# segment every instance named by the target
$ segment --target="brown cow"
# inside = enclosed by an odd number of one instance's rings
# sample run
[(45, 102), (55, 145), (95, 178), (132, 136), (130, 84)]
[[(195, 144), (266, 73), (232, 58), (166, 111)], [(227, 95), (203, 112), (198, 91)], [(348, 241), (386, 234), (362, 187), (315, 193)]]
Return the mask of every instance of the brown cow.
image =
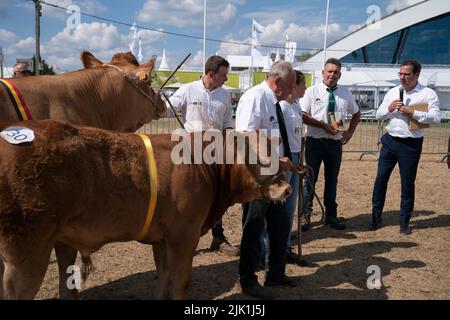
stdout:
[[(151, 190), (147, 156), (143, 141), (137, 134), (118, 133), (92, 128), (75, 127), (63, 122), (47, 120), (25, 122), (20, 124), (34, 130), (36, 138), (32, 143), (12, 145), (0, 138), (0, 260), (0, 275), (4, 276), (0, 293), (4, 298), (17, 299), (32, 299), (39, 289), (47, 268), (51, 251), (56, 241), (69, 247), (69, 253), (60, 255), (58, 263), (63, 270), (74, 264), (76, 255), (72, 254), (72, 248), (79, 250), (85, 258), (105, 244), (111, 242), (138, 240), (146, 218)], [(290, 193), (290, 187), (280, 169), (275, 175), (260, 175), (261, 164), (174, 164), (170, 155), (177, 141), (171, 141), (171, 135), (149, 135), (152, 143), (157, 170), (157, 202), (152, 223), (140, 242), (153, 245), (158, 274), (157, 298), (185, 298), (191, 275), (193, 255), (201, 235), (205, 234), (221, 217), (228, 207), (238, 202), (245, 202), (265, 196), (273, 200), (284, 200)], [(246, 154), (256, 150), (254, 144), (246, 143)], [(0, 123), (0, 131), (12, 124)]]
[[(112, 130), (134, 132), (144, 124), (159, 118), (166, 113), (166, 107), (160, 96), (150, 88), (151, 75), (155, 61), (151, 60), (144, 64), (140, 65), (131, 53), (119, 53), (114, 55), (111, 61), (105, 64), (88, 52), (82, 52), (80, 57), (86, 69), (60, 75), (52, 76), (46, 75), (16, 79), (10, 79), (24, 99), (33, 120), (50, 119), (67, 121), (73, 124), (90, 126)], [(14, 121), (19, 119), (12, 102), (4, 87), (0, 86), (0, 121)]]
[[(92, 126), (112, 130), (134, 132), (144, 124), (158, 118), (166, 113), (166, 108), (160, 96), (155, 93), (149, 86), (155, 61), (151, 60), (144, 64), (140, 65), (131, 53), (118, 53), (114, 55), (111, 61), (105, 64), (88, 52), (81, 52), (81, 59), (85, 69), (57, 76), (39, 76), (10, 80), (22, 95), (33, 119), (52, 119), (68, 121), (73, 124)], [(18, 116), (7, 92), (0, 85), (0, 120), (18, 120)], [(65, 285), (68, 275), (65, 270), (60, 270), (60, 297), (68, 298), (72, 296)], [(57, 242), (55, 248), (58, 261), (61, 255), (76, 255), (76, 252)]]

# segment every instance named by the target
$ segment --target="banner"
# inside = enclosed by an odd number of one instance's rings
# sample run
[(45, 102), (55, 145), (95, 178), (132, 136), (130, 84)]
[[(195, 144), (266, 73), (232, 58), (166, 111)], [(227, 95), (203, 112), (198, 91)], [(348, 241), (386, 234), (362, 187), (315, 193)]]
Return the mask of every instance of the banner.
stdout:
[(262, 57), (262, 55), (258, 49), (255, 47), (257, 46), (261, 45), (260, 44), (258, 40), (258, 35), (264, 32), (265, 31), (265, 27), (260, 24), (253, 19), (252, 26), (252, 40), (251, 53), (252, 57)]
[(142, 50), (142, 46), (140, 33), (137, 27), (135, 22), (133, 22), (133, 24), (130, 30), (133, 31), (133, 38), (129, 48), (133, 55), (135, 56), (139, 63), (141, 63), (143, 59)]

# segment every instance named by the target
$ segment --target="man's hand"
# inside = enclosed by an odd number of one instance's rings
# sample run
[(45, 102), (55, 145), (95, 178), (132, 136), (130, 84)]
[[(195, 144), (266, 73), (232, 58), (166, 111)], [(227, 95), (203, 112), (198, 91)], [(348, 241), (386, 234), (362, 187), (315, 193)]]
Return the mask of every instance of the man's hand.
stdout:
[(344, 145), (352, 138), (353, 134), (353, 133), (349, 131), (345, 131), (344, 133), (343, 131), (343, 136), (341, 140), (341, 143)]
[(332, 126), (326, 123), (323, 123), (323, 128), (327, 133), (331, 135), (335, 135), (340, 132), (340, 131), (336, 129)]
[(403, 105), (402, 105), (399, 110), (399, 111), (402, 115), (406, 115), (410, 117), (412, 117), (414, 113), (414, 109), (413, 109), (410, 107)]
[(392, 101), (388, 108), (388, 111), (392, 113), (393, 112), (396, 110), (399, 110), (403, 105), (402, 101), (399, 100), (399, 99), (395, 99), (397, 100)]
[(291, 171), (294, 167), (293, 163), (291, 161), (288, 157), (282, 157), (278, 160), (280, 160), (280, 167), (282, 171)]

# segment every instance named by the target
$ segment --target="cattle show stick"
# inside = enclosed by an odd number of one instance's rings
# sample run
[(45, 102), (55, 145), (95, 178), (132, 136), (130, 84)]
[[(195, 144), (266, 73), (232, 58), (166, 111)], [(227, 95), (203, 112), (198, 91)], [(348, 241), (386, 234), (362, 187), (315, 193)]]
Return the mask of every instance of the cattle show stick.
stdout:
[(172, 110), (176, 118), (182, 129), (185, 129), (185, 127), (179, 118), (176, 111), (171, 103), (169, 99), (162, 90), (161, 93), (164, 97), (168, 103)]
[(165, 81), (161, 87), (160, 87), (159, 91), (161, 91), (178, 70), (190, 56), (191, 54), (190, 52), (175, 69)]

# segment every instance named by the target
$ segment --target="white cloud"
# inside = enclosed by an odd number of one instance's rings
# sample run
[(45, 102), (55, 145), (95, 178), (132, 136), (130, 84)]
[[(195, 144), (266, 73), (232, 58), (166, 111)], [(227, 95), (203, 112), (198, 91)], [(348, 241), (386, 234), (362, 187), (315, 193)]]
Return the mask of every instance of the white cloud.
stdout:
[[(116, 26), (104, 23), (92, 22), (94, 23), (81, 23), (76, 29), (72, 30), (66, 28), (52, 37), (49, 41), (41, 44), (41, 56), (50, 64), (56, 64), (65, 69), (71, 70), (81, 68), (79, 56), (80, 52), (84, 50), (89, 51), (102, 61), (109, 61), (113, 55), (118, 52), (128, 52), (131, 39), (131, 32), (124, 34), (120, 33)], [(33, 37), (29, 37), (12, 44), (5, 51), (5, 56), (9, 59), (10, 63), (17, 57), (29, 58), (34, 55), (35, 47), (35, 41)], [(152, 46), (165, 38), (164, 34), (146, 30), (141, 30), (141, 35), (143, 50), (144, 60), (149, 60), (156, 51)], [(13, 38), (14, 34), (10, 33), (6, 30), (0, 29), (0, 37), (4, 32), (9, 38)]]
[[(248, 45), (244, 45), (229, 43), (221, 43), (219, 50), (218, 49), (218, 54), (224, 57), (225, 58), (229, 55), (249, 55), (250, 53), (250, 46)], [(241, 40), (237, 40), (233, 39), (230, 35), (226, 37), (225, 38), (226, 41), (242, 43), (250, 43), (252, 39), (248, 38)]]
[(0, 27), (0, 38), (3, 46), (9, 44), (10, 44), (16, 41), (18, 37), (17, 36), (17, 35), (12, 32), (5, 29), (1, 29)]
[[(171, 25), (180, 28), (191, 27), (198, 28), (203, 27), (203, 0), (147, 0), (144, 4), (138, 15), (138, 20), (142, 22), (148, 22), (156, 24)], [(233, 23), (237, 14), (237, 9), (236, 5), (241, 5), (245, 1), (229, 1), (226, 3), (220, 0), (208, 0), (207, 15), (208, 27), (218, 29)]]
[(389, 14), (393, 13), (394, 11), (398, 11), (405, 8), (423, 1), (424, 0), (391, 0), (389, 4), (388, 4), (386, 8), (386, 12)]
[[(56, 5), (63, 8), (67, 8), (72, 5), (76, 5), (80, 7), (80, 11), (84, 13), (92, 14), (106, 11), (106, 7), (97, 0), (46, 0), (47, 3)], [(43, 16), (60, 20), (64, 21), (72, 14), (65, 11), (65, 10), (48, 5), (42, 3), (42, 12)], [(34, 12), (36, 6), (31, 1), (17, 4), (18, 7), (21, 7)], [(80, 18), (83, 19), (83, 17)]]
[(203, 51), (197, 51), (195, 55), (190, 61), (188, 65), (192, 68), (201, 69), (203, 65)]
[(31, 58), (33, 55), (35, 51), (35, 40), (33, 37), (29, 37), (21, 40), (16, 43), (13, 44), (4, 50), (4, 54), (7, 61), (11, 65), (15, 63), (15, 59), (18, 58)]

